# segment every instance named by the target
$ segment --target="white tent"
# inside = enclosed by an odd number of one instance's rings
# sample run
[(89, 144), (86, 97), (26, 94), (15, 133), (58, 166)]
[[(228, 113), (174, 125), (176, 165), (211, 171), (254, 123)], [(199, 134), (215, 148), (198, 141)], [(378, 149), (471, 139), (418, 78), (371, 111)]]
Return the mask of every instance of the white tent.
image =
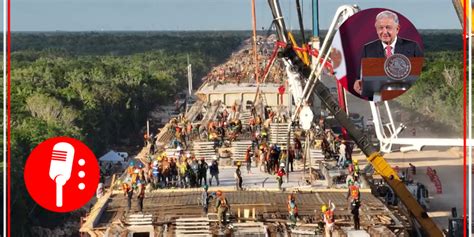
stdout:
[(104, 162), (112, 162), (110, 163), (124, 162), (125, 160), (125, 158), (118, 153), (120, 152), (116, 152), (112, 150), (110, 150), (110, 151), (101, 157), (100, 156), (99, 161)]

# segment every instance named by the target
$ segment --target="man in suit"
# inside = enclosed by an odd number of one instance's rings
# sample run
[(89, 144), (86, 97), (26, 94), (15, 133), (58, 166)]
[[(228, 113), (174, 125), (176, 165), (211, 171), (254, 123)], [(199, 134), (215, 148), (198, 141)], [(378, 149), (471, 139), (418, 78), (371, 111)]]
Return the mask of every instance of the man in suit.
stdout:
[[(379, 39), (368, 43), (364, 47), (362, 53), (362, 58), (382, 58), (389, 57), (393, 54), (401, 54), (410, 57), (423, 57), (423, 53), (416, 42), (406, 39), (397, 36), (400, 28), (398, 17), (394, 12), (386, 10), (379, 13), (376, 17), (375, 28)], [(361, 95), (362, 89), (362, 83), (360, 79), (355, 81), (354, 86), (354, 90)]]

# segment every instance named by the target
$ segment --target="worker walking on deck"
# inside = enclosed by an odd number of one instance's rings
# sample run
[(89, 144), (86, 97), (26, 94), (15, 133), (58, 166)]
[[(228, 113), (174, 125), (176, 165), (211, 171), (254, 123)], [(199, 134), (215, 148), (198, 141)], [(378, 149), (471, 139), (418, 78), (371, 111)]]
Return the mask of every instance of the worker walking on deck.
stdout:
[(235, 172), (234, 173), (234, 177), (236, 181), (236, 186), (237, 190), (241, 190), (243, 189), (242, 186), (243, 181), (241, 172), (240, 168), (241, 166), (241, 162), (239, 162), (241, 161), (237, 162), (237, 167)]
[(358, 160), (356, 159), (353, 160), (354, 168), (354, 176), (359, 177), (360, 173), (360, 169), (358, 164)]
[(339, 158), (338, 163), (337, 163), (339, 167), (344, 168), (346, 160), (346, 147), (345, 142), (346, 141), (342, 140), (340, 145), (339, 148)]
[(289, 214), (289, 218), (293, 223), (293, 225), (297, 225), (296, 224), (298, 216), (298, 209), (296, 203), (296, 198), (294, 194), (290, 194), (288, 197), (287, 209), (288, 209)]
[(359, 213), (360, 201), (360, 195), (359, 184), (358, 186), (355, 180), (350, 180), (348, 181), (349, 185), (349, 189), (348, 192), (347, 197), (349, 200), (349, 209), (353, 215), (354, 221), (354, 226), (357, 231), (360, 227)]
[(331, 237), (334, 229), (334, 217), (335, 205), (330, 200), (329, 202), (329, 208), (325, 205), (322, 206), (321, 210), (323, 214), (323, 219), (325, 223), (325, 237)]
[(293, 165), (295, 157), (295, 152), (293, 148), (292, 150), (291, 146), (288, 153), (288, 172), (294, 172)]
[(246, 163), (246, 166), (248, 174), (249, 174), (253, 173), (251, 171), (251, 165), (252, 159), (251, 159), (253, 155), (252, 148), (250, 144), (247, 148), (245, 155), (245, 158), (244, 159)]
[(280, 164), (280, 169), (278, 170), (277, 175), (278, 187), (280, 191), (282, 189), (283, 177), (285, 174), (286, 176), (285, 168), (284, 170), (285, 164), (283, 163)]
[(294, 152), (296, 160), (300, 160), (301, 156), (301, 152), (302, 146), (301, 141), (296, 137), (293, 139), (294, 143)]
[(143, 203), (145, 195), (145, 188), (144, 181), (140, 181), (142, 180), (138, 181), (138, 186), (137, 190), (138, 198), (138, 202), (139, 212), (142, 212), (143, 210)]
[(127, 211), (128, 213), (131, 209), (133, 194), (133, 190), (131, 186), (127, 183), (123, 183), (123, 184), (122, 188), (124, 192), (124, 196), (128, 197), (127, 198)]
[(198, 180), (200, 186), (205, 185), (207, 185), (207, 175), (208, 165), (204, 158), (205, 157), (202, 157), (199, 165), (198, 172)]
[(208, 213), (209, 196), (208, 189), (208, 185), (204, 185), (203, 187), (203, 191), (201, 195), (201, 198), (203, 210), (204, 215), (207, 215)]
[(226, 215), (228, 211), (230, 208), (230, 206), (227, 199), (223, 194), (222, 191), (218, 190), (216, 194), (217, 196), (216, 207), (218, 214), (218, 222), (220, 226), (224, 226), (227, 224), (226, 221)]
[(351, 213), (353, 216), (354, 222), (354, 226), (355, 230), (359, 230), (360, 228), (360, 220), (359, 215), (360, 201), (356, 201), (351, 203)]
[(219, 167), (217, 159), (217, 156), (214, 155), (213, 160), (209, 169), (210, 170), (210, 174), (211, 176), (209, 180), (209, 185), (212, 186), (212, 182), (213, 178), (215, 178), (217, 183), (217, 186), (219, 186)]

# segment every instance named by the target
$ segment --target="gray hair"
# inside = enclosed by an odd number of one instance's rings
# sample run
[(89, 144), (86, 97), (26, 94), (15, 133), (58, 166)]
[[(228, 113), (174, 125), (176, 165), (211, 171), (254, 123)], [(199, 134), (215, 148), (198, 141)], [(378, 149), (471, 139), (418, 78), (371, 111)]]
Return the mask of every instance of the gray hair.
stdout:
[(394, 20), (394, 21), (398, 26), (399, 22), (397, 14), (394, 13), (390, 11), (386, 10), (381, 12), (376, 16), (376, 21), (377, 21), (383, 18), (390, 18)]

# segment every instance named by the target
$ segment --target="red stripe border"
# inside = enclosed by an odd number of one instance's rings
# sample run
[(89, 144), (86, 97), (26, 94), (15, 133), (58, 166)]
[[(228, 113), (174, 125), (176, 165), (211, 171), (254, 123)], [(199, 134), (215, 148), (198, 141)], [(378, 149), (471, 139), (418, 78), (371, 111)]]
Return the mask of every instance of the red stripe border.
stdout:
[[(467, 195), (467, 149), (466, 138), (467, 126), (466, 122), (467, 118), (467, 103), (466, 105), (467, 99), (467, 91), (466, 89), (467, 85), (466, 81), (467, 77), (466, 73), (467, 61), (466, 63), (467, 55), (467, 50), (466, 46), (467, 40), (467, 35), (466, 31), (467, 25), (466, 16), (467, 4), (467, 0), (463, 0), (463, 7), (464, 5), (463, 12), (463, 67), (464, 71), (463, 76), (463, 86), (464, 84), (463, 91), (463, 163), (464, 167), (463, 172), (464, 172), (463, 187), (464, 192), (463, 195), (463, 210), (464, 208), (463, 222), (464, 226), (463, 231), (463, 236), (467, 236)], [(471, 172), (473, 171), (468, 171)]]
[(7, 236), (10, 237), (11, 235), (11, 185), (10, 179), (11, 169), (11, 106), (10, 102), (11, 88), (11, 32), (11, 0), (7, 0), (7, 43), (7, 96), (6, 94), (7, 102), (7, 228)]
[(11, 169), (11, 106), (10, 102), (11, 88), (11, 57), (10, 59), (11, 53), (11, 0), (7, 0), (7, 56), (7, 96), (6, 94), (7, 102), (7, 226), (4, 228), (7, 228), (7, 236), (10, 237), (11, 235), (11, 185), (10, 179)]

